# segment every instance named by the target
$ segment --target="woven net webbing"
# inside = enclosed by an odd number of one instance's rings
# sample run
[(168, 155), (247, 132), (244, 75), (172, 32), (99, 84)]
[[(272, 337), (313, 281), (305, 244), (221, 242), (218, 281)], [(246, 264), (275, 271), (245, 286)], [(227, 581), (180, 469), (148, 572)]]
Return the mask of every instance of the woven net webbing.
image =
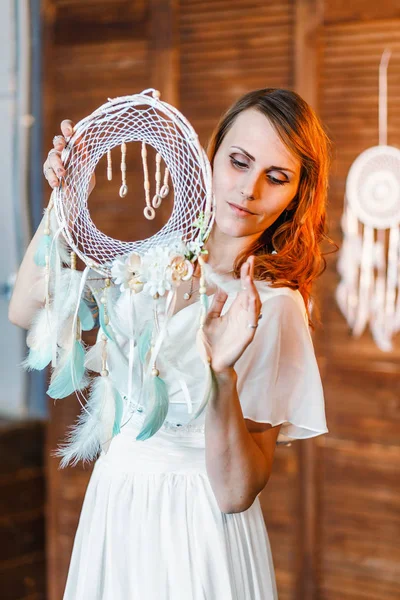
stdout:
[[(85, 263), (101, 273), (109, 275), (111, 263), (116, 256), (136, 252), (141, 255), (154, 246), (166, 245), (177, 239), (182, 239), (185, 243), (198, 240), (199, 230), (191, 224), (204, 212), (206, 235), (211, 228), (214, 215), (214, 205), (211, 183), (211, 168), (207, 157), (192, 126), (176, 108), (148, 94), (155, 90), (149, 89), (139, 94), (110, 100), (76, 125), (74, 134), (61, 155), (66, 171), (64, 181), (55, 194), (55, 206), (57, 217), (71, 247)], [(99, 231), (91, 219), (88, 208), (88, 196), (89, 182), (99, 160), (111, 149), (124, 143), (143, 141), (159, 152), (170, 173), (169, 185), (173, 187), (173, 208), (168, 222), (154, 235), (144, 240), (128, 242), (114, 239)], [(143, 188), (130, 192), (139, 212), (144, 209), (144, 192)]]

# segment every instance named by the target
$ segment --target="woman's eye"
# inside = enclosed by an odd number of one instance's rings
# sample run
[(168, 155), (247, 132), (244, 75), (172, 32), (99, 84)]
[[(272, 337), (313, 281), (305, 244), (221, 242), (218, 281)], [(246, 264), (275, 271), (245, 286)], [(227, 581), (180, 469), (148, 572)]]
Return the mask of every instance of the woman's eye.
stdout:
[(283, 180), (279, 180), (273, 177), (269, 177), (269, 180), (274, 184), (282, 185), (286, 183), (287, 182)]
[(241, 162), (237, 160), (231, 156), (230, 158), (231, 162), (234, 166), (236, 166), (240, 168), (243, 168), (249, 166), (245, 163)]

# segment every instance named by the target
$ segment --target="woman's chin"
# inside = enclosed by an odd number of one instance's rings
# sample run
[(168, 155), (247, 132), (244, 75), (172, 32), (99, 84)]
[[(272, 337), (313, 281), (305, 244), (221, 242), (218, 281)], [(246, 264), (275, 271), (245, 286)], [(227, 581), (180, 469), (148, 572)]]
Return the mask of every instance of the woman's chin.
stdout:
[(245, 224), (234, 219), (224, 219), (220, 221), (216, 219), (216, 226), (221, 233), (227, 236), (237, 238), (246, 237), (255, 233)]

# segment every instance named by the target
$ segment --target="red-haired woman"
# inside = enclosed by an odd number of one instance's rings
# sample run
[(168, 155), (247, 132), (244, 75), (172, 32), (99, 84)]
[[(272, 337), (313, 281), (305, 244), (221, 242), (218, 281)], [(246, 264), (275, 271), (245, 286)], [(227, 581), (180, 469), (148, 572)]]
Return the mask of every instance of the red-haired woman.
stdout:
[[(199, 273), (179, 286), (176, 308), (168, 327), (168, 338), (159, 358), (164, 369), (170, 404), (167, 420), (155, 435), (143, 442), (135, 439), (143, 418), (140, 402), (127, 426), (112, 440), (109, 450), (97, 459), (85, 497), (73, 550), (64, 600), (264, 600), (277, 598), (272, 556), (258, 496), (270, 479), (276, 444), (283, 440), (313, 437), (327, 432), (322, 386), (310, 334), (310, 295), (313, 282), (325, 268), (320, 243), (328, 239), (325, 229), (330, 143), (317, 116), (307, 103), (294, 92), (282, 89), (262, 89), (248, 92), (225, 113), (210, 139), (208, 152), (213, 171), (213, 185), (216, 201), (216, 219), (207, 243), (208, 257), (206, 272), (212, 299), (205, 328), (215, 389), (197, 425), (187, 425), (191, 413), (201, 401), (204, 374), (195, 344)], [(25, 327), (31, 315), (25, 303), (18, 312), (19, 298), (25, 298), (33, 277), (32, 246), (21, 266), (9, 314), (13, 321)], [(55, 188), (64, 170), (58, 154), (53, 152), (44, 165), (49, 184)], [(55, 149), (61, 151), (72, 132), (72, 122), (62, 122), (62, 136), (55, 139)], [(145, 302), (139, 314), (145, 319)]]

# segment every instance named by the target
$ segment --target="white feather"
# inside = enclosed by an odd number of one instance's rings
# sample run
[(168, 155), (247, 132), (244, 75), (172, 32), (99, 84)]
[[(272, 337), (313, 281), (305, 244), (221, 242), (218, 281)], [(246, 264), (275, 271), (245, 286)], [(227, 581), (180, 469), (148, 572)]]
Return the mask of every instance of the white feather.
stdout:
[(90, 347), (86, 354), (85, 359), (85, 367), (90, 370), (95, 372), (100, 373), (102, 369), (102, 354), (104, 346), (104, 342), (101, 338), (101, 328), (98, 331), (96, 343)]
[(30, 328), (27, 334), (26, 341), (28, 347), (37, 350), (45, 346), (52, 343), (53, 327), (53, 322), (51, 305), (47, 310), (46, 306), (42, 306), (35, 314), (32, 320)]
[(94, 460), (102, 449), (107, 452), (111, 441), (115, 417), (115, 401), (112, 383), (108, 377), (98, 377), (93, 380), (89, 397), (85, 408), (78, 417), (77, 422), (72, 426), (64, 444), (59, 445), (57, 450), (52, 455), (62, 457), (60, 468), (67, 466), (70, 462), (74, 467), (81, 459), (84, 463)]

